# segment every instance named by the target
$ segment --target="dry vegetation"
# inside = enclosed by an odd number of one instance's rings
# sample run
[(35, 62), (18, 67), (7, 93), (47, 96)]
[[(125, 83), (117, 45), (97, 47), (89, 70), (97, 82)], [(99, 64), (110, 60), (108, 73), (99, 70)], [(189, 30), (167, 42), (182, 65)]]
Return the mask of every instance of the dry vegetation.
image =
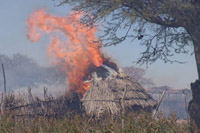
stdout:
[(74, 108), (78, 109), (77, 108), (78, 104), (80, 105), (80, 103), (74, 103), (77, 101), (77, 97), (74, 95), (67, 95), (68, 98), (64, 97), (59, 97), (55, 98), (45, 93), (48, 93), (44, 91), (44, 97), (40, 98), (32, 97), (30, 89), (29, 88), (28, 100), (24, 99), (25, 95), (17, 96), (11, 93), (4, 99), (5, 109), (4, 113), (2, 113), (2, 108), (1, 106), (0, 127), (0, 132), (11, 132), (24, 133), (28, 132), (35, 133), (39, 132), (46, 133), (52, 133), (50, 132), (58, 133), (67, 132), (71, 133), (75, 132), (79, 133), (84, 132), (107, 132), (105, 133), (114, 132), (116, 133), (121, 132), (139, 132), (143, 133), (156, 132), (158, 133), (163, 132), (181, 132), (188, 133), (197, 132), (195, 125), (191, 122), (189, 120), (181, 123), (177, 121), (177, 120), (174, 114), (169, 118), (165, 118), (159, 114), (157, 118), (153, 119), (150, 114), (146, 113), (130, 113), (123, 117), (124, 125), (122, 131), (122, 118), (120, 115), (112, 117), (108, 114), (103, 115), (99, 119), (89, 116), (84, 112), (79, 111), (73, 112)]
[[(33, 132), (31, 133), (41, 132), (48, 133), (53, 132), (58, 133), (67, 132), (71, 133), (75, 132), (79, 133), (84, 132), (107, 132), (105, 133), (113, 132), (117, 133), (122, 131), (121, 124), (121, 118), (119, 117), (112, 119), (111, 117), (107, 116), (105, 117), (106, 119), (97, 120), (88, 118), (86, 115), (82, 114), (82, 115), (71, 113), (67, 113), (63, 118), (59, 119), (42, 117), (38, 117), (31, 119), (27, 119), (24, 117), (20, 118), (22, 119), (18, 119), (13, 115), (7, 115), (1, 116), (0, 121), (0, 132), (21, 132), (19, 133), (28, 132)], [(125, 118), (125, 125), (123, 131), (128, 133), (131, 132), (149, 133), (150, 132), (157, 133), (170, 132), (175, 132), (179, 133), (183, 132), (186, 133), (190, 133), (197, 132), (197, 130), (193, 124), (188, 122), (189, 123), (178, 124), (175, 117), (173, 116), (167, 119), (161, 117), (156, 120), (151, 118), (148, 114), (129, 114), (129, 116)]]

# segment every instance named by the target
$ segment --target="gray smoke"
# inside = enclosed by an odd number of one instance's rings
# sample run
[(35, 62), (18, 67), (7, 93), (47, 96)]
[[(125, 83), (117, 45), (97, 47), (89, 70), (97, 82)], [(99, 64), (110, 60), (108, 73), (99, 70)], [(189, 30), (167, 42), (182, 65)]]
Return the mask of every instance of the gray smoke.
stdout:
[[(7, 89), (9, 90), (13, 90), (30, 86), (30, 87), (35, 88), (39, 85), (41, 86), (41, 84), (49, 85), (60, 84), (64, 84), (65, 82), (65, 74), (56, 69), (56, 67), (42, 67), (37, 64), (34, 60), (24, 55), (19, 54), (15, 54), (12, 56), (8, 56), (0, 54), (0, 64), (4, 64), (5, 71), (7, 84)], [(0, 67), (0, 90), (4, 89), (3, 88), (3, 75), (1, 65)]]

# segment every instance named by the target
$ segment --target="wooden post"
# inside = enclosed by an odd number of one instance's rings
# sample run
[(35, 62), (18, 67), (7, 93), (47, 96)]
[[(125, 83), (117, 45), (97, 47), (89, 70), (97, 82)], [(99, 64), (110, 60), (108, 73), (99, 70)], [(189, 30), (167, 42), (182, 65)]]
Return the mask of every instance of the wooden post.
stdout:
[(29, 104), (30, 104), (34, 103), (34, 99), (32, 94), (31, 89), (32, 88), (28, 87), (28, 98)]
[(1, 114), (2, 116), (5, 112), (5, 100), (3, 99), (5, 99), (2, 91), (1, 100)]
[(184, 96), (184, 101), (186, 114), (188, 115), (188, 108), (187, 99), (187, 95), (182, 88), (182, 92)]
[(44, 86), (43, 92), (44, 90), (43, 98), (44, 96), (44, 101), (48, 100), (48, 95), (47, 94), (48, 88), (47, 88)]
[(166, 92), (166, 90), (164, 90), (161, 96), (161, 98), (158, 104), (154, 113), (153, 112), (153, 117), (154, 119), (158, 111), (160, 105), (163, 99)]
[(124, 100), (126, 93), (127, 89), (127, 85), (125, 89), (124, 90), (124, 91), (121, 102), (122, 112), (122, 118), (121, 122), (122, 126), (122, 133), (124, 132), (124, 124), (125, 110)]
[(4, 67), (3, 62), (2, 65), (2, 69), (3, 73), (4, 85), (4, 94), (6, 94), (6, 80)]

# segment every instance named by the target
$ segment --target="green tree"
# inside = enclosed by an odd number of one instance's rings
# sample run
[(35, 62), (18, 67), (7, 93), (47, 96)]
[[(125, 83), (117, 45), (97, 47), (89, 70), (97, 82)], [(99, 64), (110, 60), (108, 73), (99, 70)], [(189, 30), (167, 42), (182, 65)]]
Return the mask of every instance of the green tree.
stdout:
[[(184, 53), (188, 54), (190, 52), (195, 54), (195, 56), (198, 74), (198, 79), (200, 79), (200, 0), (63, 0), (59, 5), (67, 3), (72, 5), (74, 10), (79, 11), (87, 13), (86, 14), (81, 21), (89, 26), (93, 26), (96, 24), (104, 23), (103, 27), (104, 33), (100, 38), (104, 46), (116, 45), (129, 38), (135, 40), (133, 39), (138, 39), (145, 48), (144, 52), (142, 52), (142, 56), (138, 59), (138, 63), (145, 63), (150, 64), (154, 62), (159, 59), (163, 60), (165, 62), (180, 62), (175, 60), (171, 60), (170, 57), (177, 53)], [(189, 109), (194, 110), (193, 105), (198, 105), (197, 109), (200, 110), (200, 99), (195, 97), (200, 97), (200, 87), (193, 87), (196, 85), (190, 85), (193, 86), (192, 91), (196, 93), (192, 101), (190, 104), (191, 105)], [(189, 52), (188, 46), (193, 46), (194, 50)], [(200, 112), (199, 114), (197, 123), (200, 125)], [(125, 35), (120, 36), (119, 32), (124, 31)], [(200, 84), (200, 83), (196, 81), (195, 84)], [(190, 115), (193, 117), (194, 113)]]

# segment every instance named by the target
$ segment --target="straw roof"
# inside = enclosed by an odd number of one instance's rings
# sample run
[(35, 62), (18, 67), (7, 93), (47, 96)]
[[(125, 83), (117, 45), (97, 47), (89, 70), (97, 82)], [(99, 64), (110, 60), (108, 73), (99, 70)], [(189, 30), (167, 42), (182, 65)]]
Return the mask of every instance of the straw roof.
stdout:
[(85, 93), (82, 99), (82, 103), (85, 110), (87, 114), (92, 115), (94, 115), (98, 117), (102, 114), (106, 112), (111, 113), (109, 114), (115, 115), (119, 114), (123, 107), (126, 111), (141, 110), (146, 110), (151, 111), (153, 107), (154, 108), (156, 107), (157, 103), (155, 100), (150, 97), (150, 95), (145, 92), (144, 88), (141, 87), (138, 83), (134, 82), (126, 75), (120, 69), (118, 73), (113, 69), (105, 65), (102, 65), (99, 71), (94, 72), (91, 74), (92, 76), (91, 80), (86, 82), (90, 82), (90, 87)]

